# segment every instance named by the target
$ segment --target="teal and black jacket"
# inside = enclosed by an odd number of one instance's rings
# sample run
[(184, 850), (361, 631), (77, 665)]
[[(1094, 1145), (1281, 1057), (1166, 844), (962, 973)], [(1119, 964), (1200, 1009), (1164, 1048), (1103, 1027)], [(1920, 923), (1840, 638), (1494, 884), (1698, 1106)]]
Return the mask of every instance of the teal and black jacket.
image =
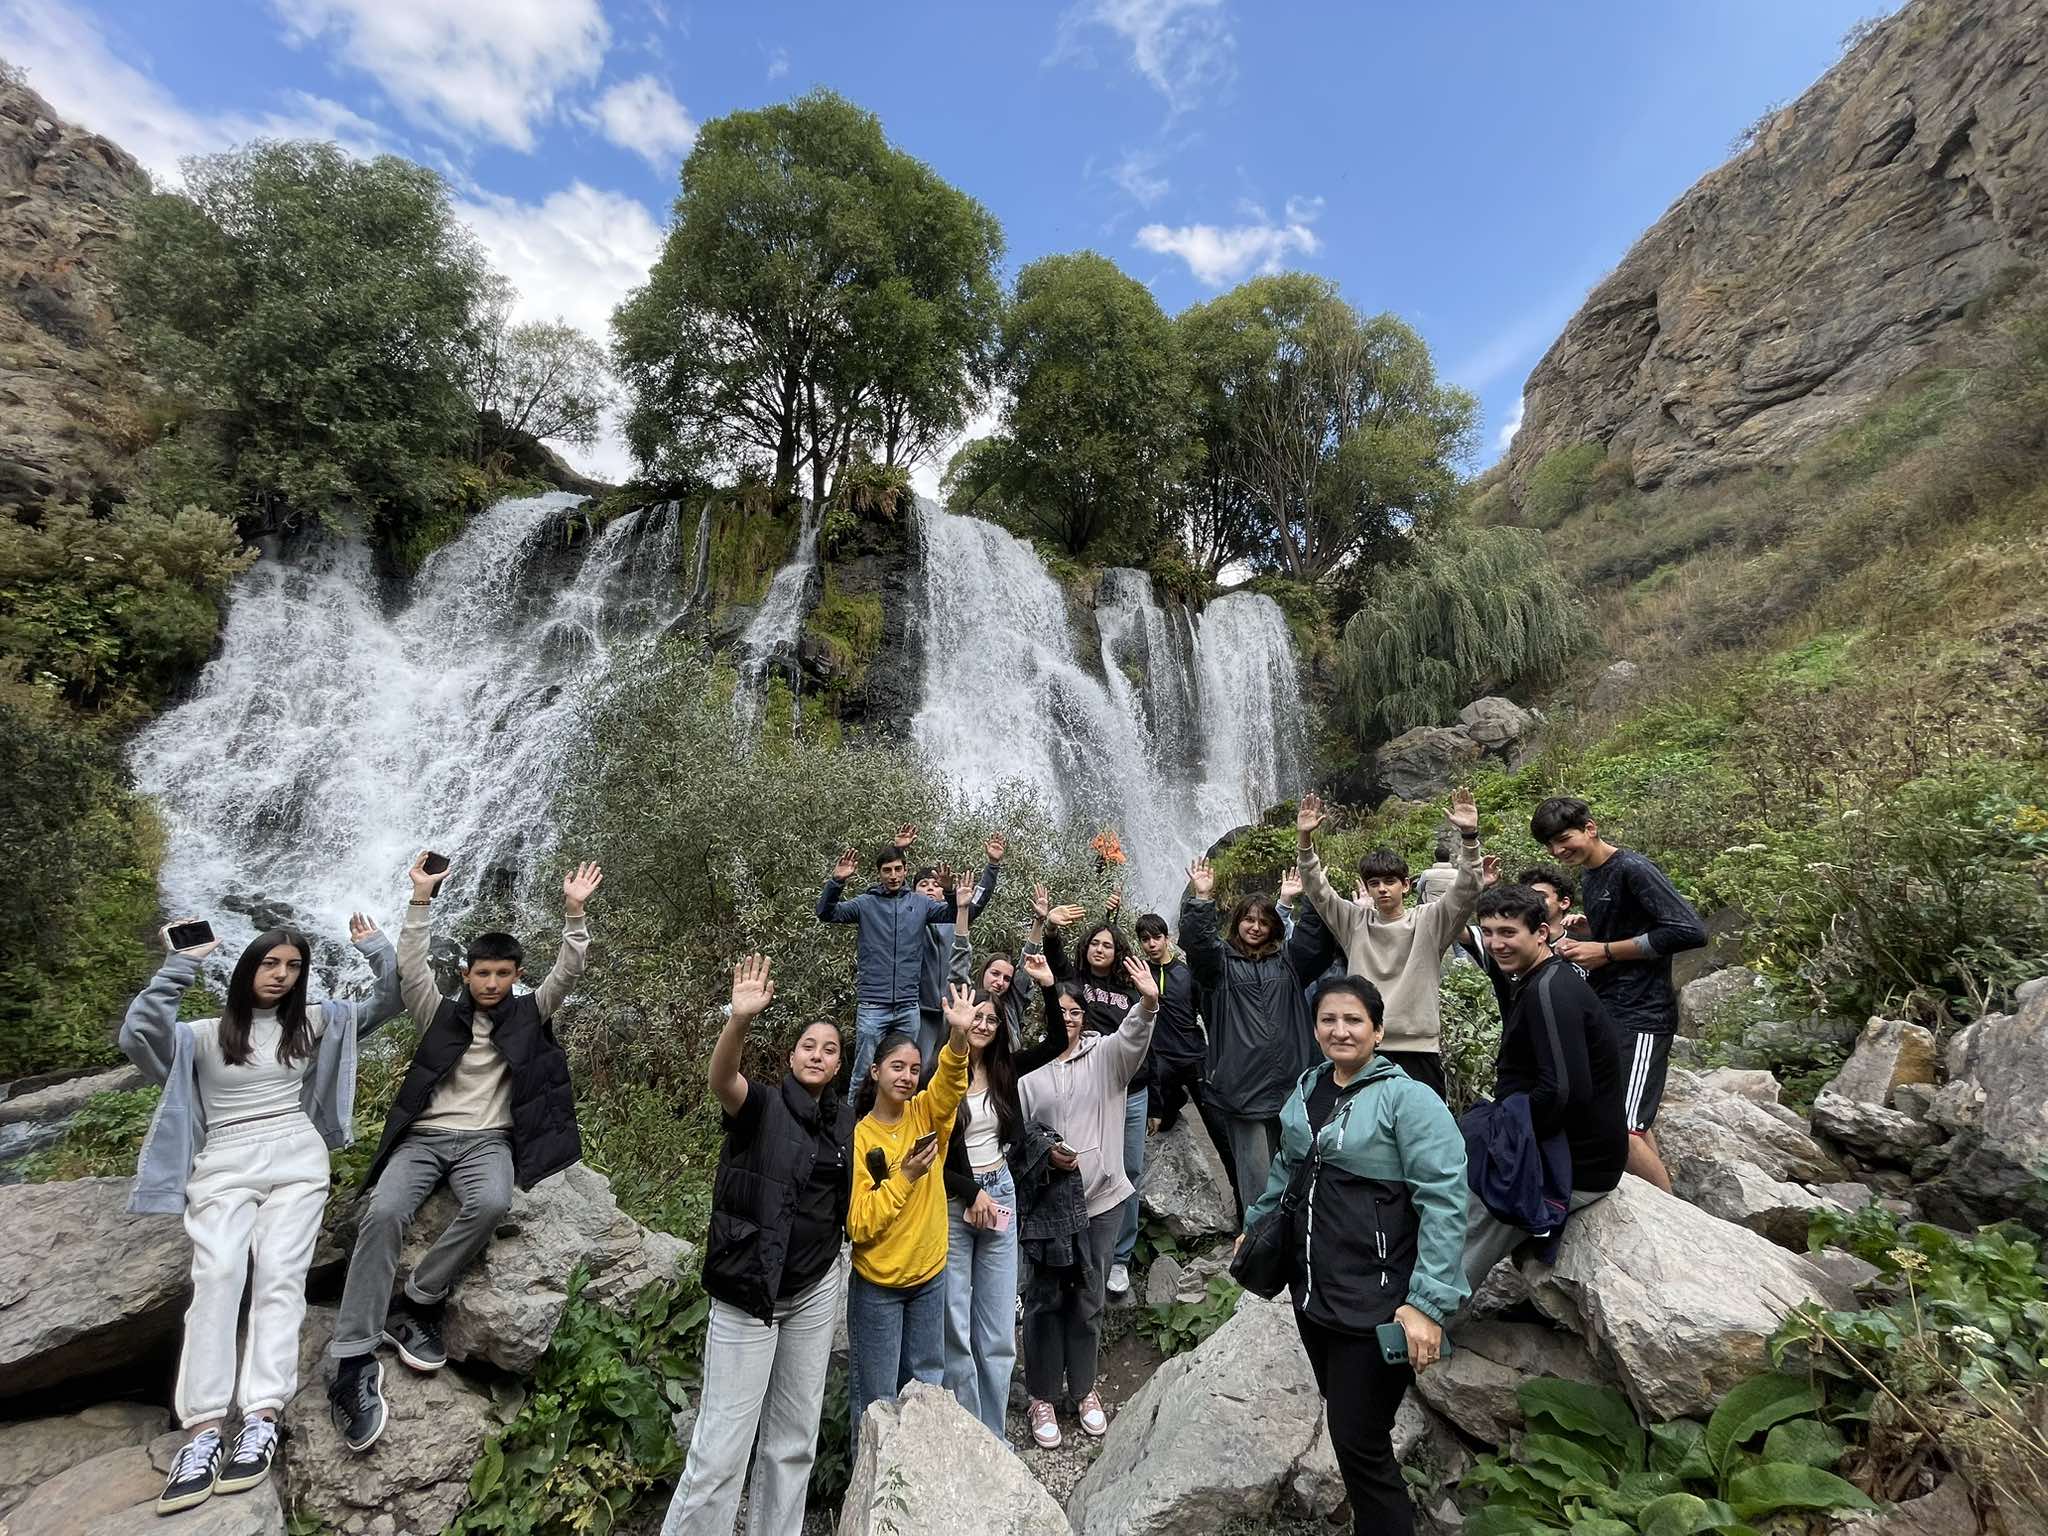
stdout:
[[(1443, 1100), (1387, 1058), (1376, 1056), (1354, 1082), (1341, 1090), (1325, 1123), (1313, 1135), (1321, 1160), (1295, 1216), (1296, 1265), (1292, 1291), (1295, 1307), (1320, 1325), (1356, 1335), (1386, 1323), (1404, 1302), (1441, 1324), (1451, 1317), (1470, 1294), (1461, 1265), (1467, 1206), (1465, 1144)], [(1309, 1100), (1331, 1065), (1325, 1060), (1303, 1073), (1281, 1111), (1282, 1145), (1272, 1164), (1266, 1191), (1244, 1216), (1247, 1230), (1276, 1206), (1311, 1150)]]

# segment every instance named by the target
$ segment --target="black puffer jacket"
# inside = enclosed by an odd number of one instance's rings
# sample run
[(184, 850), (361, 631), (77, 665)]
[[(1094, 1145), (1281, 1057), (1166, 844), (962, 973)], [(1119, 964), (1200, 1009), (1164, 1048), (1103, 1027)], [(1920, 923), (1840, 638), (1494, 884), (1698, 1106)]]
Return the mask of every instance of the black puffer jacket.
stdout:
[(1315, 940), (1297, 925), (1294, 936), (1251, 956), (1218, 934), (1219, 914), (1215, 902), (1190, 896), (1182, 906), (1180, 939), (1203, 996), (1203, 1010), (1208, 1026), (1206, 1086), (1208, 1107), (1243, 1119), (1278, 1115), (1301, 1075), (1319, 1057), (1303, 989), (1319, 977), (1322, 962)]
[(837, 1139), (846, 1168), (838, 1208), (842, 1227), (851, 1186), (851, 1148), (855, 1115), (832, 1087), (816, 1100), (789, 1074), (777, 1088), (763, 1092), (760, 1083), (750, 1083), (750, 1092), (761, 1093), (761, 1112), (746, 1135), (727, 1134), (717, 1171), (702, 1276), (706, 1293), (765, 1322), (771, 1322), (780, 1291), (797, 1202), (812, 1178), (821, 1143)]

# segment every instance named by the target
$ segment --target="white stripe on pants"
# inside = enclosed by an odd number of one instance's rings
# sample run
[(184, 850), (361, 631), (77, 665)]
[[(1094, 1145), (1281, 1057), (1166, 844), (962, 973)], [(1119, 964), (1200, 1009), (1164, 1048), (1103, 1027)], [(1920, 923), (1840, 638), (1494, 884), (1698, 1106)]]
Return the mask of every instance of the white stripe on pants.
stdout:
[(1631, 1133), (1637, 1130), (1642, 1097), (1647, 1084), (1647, 1077), (1654, 1058), (1657, 1037), (1638, 1031), (1636, 1035), (1625, 1096), (1625, 1122)]
[(686, 1464), (661, 1529), (661, 1536), (731, 1536), (750, 1450), (754, 1456), (746, 1530), (749, 1536), (786, 1536), (801, 1529), (846, 1266), (844, 1250), (840, 1259), (813, 1287), (777, 1306), (773, 1324), (714, 1299), (711, 1304), (703, 1367), (704, 1385)]
[[(329, 1190), (329, 1150), (306, 1116), (296, 1113), (221, 1128), (208, 1136), (187, 1180), (184, 1226), (193, 1244), (193, 1298), (188, 1308), (174, 1406), (184, 1428), (225, 1416), (232, 1401), (246, 1414), (260, 1409), (281, 1410), (297, 1388), (299, 1335), (306, 1310), (305, 1281)], [(245, 1282), (251, 1286), (248, 1329), (236, 1385), (236, 1336)]]

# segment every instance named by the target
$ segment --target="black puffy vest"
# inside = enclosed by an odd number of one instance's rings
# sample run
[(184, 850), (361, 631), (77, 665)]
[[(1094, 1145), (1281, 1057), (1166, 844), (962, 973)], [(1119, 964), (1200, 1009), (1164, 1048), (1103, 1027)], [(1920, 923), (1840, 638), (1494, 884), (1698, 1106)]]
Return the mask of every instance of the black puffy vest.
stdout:
[(778, 1088), (764, 1099), (760, 1120), (752, 1135), (736, 1147), (732, 1136), (727, 1136), (717, 1171), (702, 1274), (703, 1289), (711, 1296), (764, 1322), (773, 1321), (798, 1197), (812, 1177), (822, 1116), (848, 1153), (849, 1189), (854, 1114), (833, 1089), (817, 1102), (788, 1074)]
[[(510, 997), (493, 1011), (492, 1041), (505, 1059), (511, 1082), (511, 1140), (515, 1184), (523, 1190), (580, 1159), (581, 1146), (567, 1056), (553, 1034), (551, 1022), (542, 1017), (531, 993)], [(365, 1177), (365, 1186), (373, 1185), (406, 1132), (427, 1109), (437, 1088), (454, 1068), (472, 1042), (475, 1002), (466, 990), (459, 996), (444, 999), (419, 1043), (387, 1117), (377, 1154)]]

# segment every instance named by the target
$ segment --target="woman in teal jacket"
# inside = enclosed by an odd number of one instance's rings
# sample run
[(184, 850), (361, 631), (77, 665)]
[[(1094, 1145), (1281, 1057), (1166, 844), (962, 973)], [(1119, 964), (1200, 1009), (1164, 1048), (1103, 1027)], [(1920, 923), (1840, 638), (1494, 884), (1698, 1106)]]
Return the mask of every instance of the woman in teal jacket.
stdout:
[[(1291, 1292), (1299, 1330), (1326, 1405), (1328, 1424), (1358, 1533), (1409, 1536), (1413, 1510), (1390, 1441), (1395, 1414), (1416, 1370), (1428, 1369), (1442, 1350), (1442, 1325), (1469, 1295), (1461, 1263), (1466, 1204), (1464, 1140), (1444, 1103), (1433, 1091), (1375, 1052), (1384, 1031), (1383, 1002), (1375, 985), (1358, 976), (1325, 980), (1315, 994), (1315, 1033), (1327, 1060), (1303, 1073), (1281, 1111), (1281, 1143), (1263, 1194), (1246, 1213), (1247, 1230), (1277, 1205), (1314, 1146), (1317, 1158), (1294, 1219), (1295, 1258)], [(1391, 1320), (1405, 1333), (1409, 1364), (1386, 1363), (1375, 1330)]]

